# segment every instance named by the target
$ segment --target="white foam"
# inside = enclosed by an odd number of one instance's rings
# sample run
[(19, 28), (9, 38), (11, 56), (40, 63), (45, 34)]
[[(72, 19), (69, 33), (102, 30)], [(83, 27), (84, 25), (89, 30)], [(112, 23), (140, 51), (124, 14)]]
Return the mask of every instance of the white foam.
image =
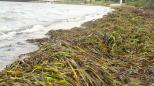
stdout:
[(10, 63), (17, 59), (17, 56), (33, 51), (34, 51), (38, 49), (37, 45), (31, 44), (26, 42), (27, 39), (37, 38), (41, 38), (46, 36), (45, 35), (49, 30), (54, 29), (52, 30), (63, 29), (69, 29), (73, 27), (77, 27), (81, 25), (84, 22), (99, 18), (106, 14), (113, 11), (109, 8), (108, 7), (96, 6), (74, 5), (56, 4), (47, 3), (43, 3), (17, 2), (5, 2), (0, 1), (0, 69), (3, 68)]

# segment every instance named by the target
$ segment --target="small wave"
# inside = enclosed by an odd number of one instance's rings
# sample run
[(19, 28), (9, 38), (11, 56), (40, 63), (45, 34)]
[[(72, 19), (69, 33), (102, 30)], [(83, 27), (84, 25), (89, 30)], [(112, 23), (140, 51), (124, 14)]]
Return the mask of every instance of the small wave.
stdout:
[(4, 35), (6, 33), (0, 32), (0, 36)]
[(1, 35), (0, 38), (0, 40), (8, 39), (12, 39), (13, 37), (16, 33), (17, 32), (9, 32), (9, 33)]
[(14, 21), (14, 19), (7, 17), (2, 17), (1, 19), (5, 21)]
[(36, 31), (43, 30), (44, 27), (41, 25), (33, 25), (30, 29), (26, 29), (20, 32), (25, 33), (31, 33)]

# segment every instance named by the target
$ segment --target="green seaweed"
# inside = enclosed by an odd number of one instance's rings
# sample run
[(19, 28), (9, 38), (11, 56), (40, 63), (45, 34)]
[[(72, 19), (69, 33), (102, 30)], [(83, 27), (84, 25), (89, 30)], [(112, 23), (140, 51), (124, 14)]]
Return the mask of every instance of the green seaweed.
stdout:
[(70, 30), (59, 30), (51, 31), (47, 34), (51, 37), (46, 40), (41, 41), (40, 48), (38, 51), (27, 54), (29, 57), (15, 62), (9, 66), (4, 70), (0, 74), (0, 85), (17, 85), (21, 86), (25, 85), (32, 86), (130, 86), (149, 86), (153, 84), (154, 79), (153, 75), (154, 61), (154, 17), (148, 17), (141, 15), (137, 13), (132, 9), (125, 8), (123, 9), (118, 9), (112, 13), (105, 17), (97, 20), (84, 23), (80, 28), (74, 28)]

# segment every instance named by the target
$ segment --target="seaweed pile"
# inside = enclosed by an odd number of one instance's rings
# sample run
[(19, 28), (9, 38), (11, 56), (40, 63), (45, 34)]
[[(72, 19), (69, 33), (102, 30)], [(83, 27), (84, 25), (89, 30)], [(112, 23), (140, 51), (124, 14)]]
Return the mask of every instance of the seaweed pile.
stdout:
[(13, 63), (0, 73), (0, 86), (61, 86), (147, 86), (154, 85), (154, 24), (154, 17), (147, 17), (139, 14), (133, 10), (127, 9), (117, 9), (116, 11), (103, 18), (97, 20), (84, 23), (81, 27), (78, 28), (76, 27), (70, 30), (54, 30), (49, 32), (48, 34), (50, 38), (35, 40), (35, 41), (39, 42), (40, 49), (35, 52), (27, 54), (27, 58), (21, 59)]

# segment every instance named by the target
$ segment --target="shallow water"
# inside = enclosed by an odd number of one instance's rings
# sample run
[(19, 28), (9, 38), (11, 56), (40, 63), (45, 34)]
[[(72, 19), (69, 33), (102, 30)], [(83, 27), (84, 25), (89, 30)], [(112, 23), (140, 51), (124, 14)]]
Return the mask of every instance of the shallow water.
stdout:
[(76, 26), (79, 26), (84, 22), (99, 18), (108, 13), (112, 11), (113, 10), (107, 7), (94, 6), (74, 5), (57, 4), (45, 3), (41, 3), (21, 2), (8, 2), (0, 1), (0, 70), (4, 68), (7, 65), (11, 63), (17, 59), (19, 55), (34, 51), (38, 49), (38, 46), (34, 44), (27, 43), (26, 41), (27, 39), (40, 38), (45, 37), (45, 33), (52, 29), (69, 29)]

